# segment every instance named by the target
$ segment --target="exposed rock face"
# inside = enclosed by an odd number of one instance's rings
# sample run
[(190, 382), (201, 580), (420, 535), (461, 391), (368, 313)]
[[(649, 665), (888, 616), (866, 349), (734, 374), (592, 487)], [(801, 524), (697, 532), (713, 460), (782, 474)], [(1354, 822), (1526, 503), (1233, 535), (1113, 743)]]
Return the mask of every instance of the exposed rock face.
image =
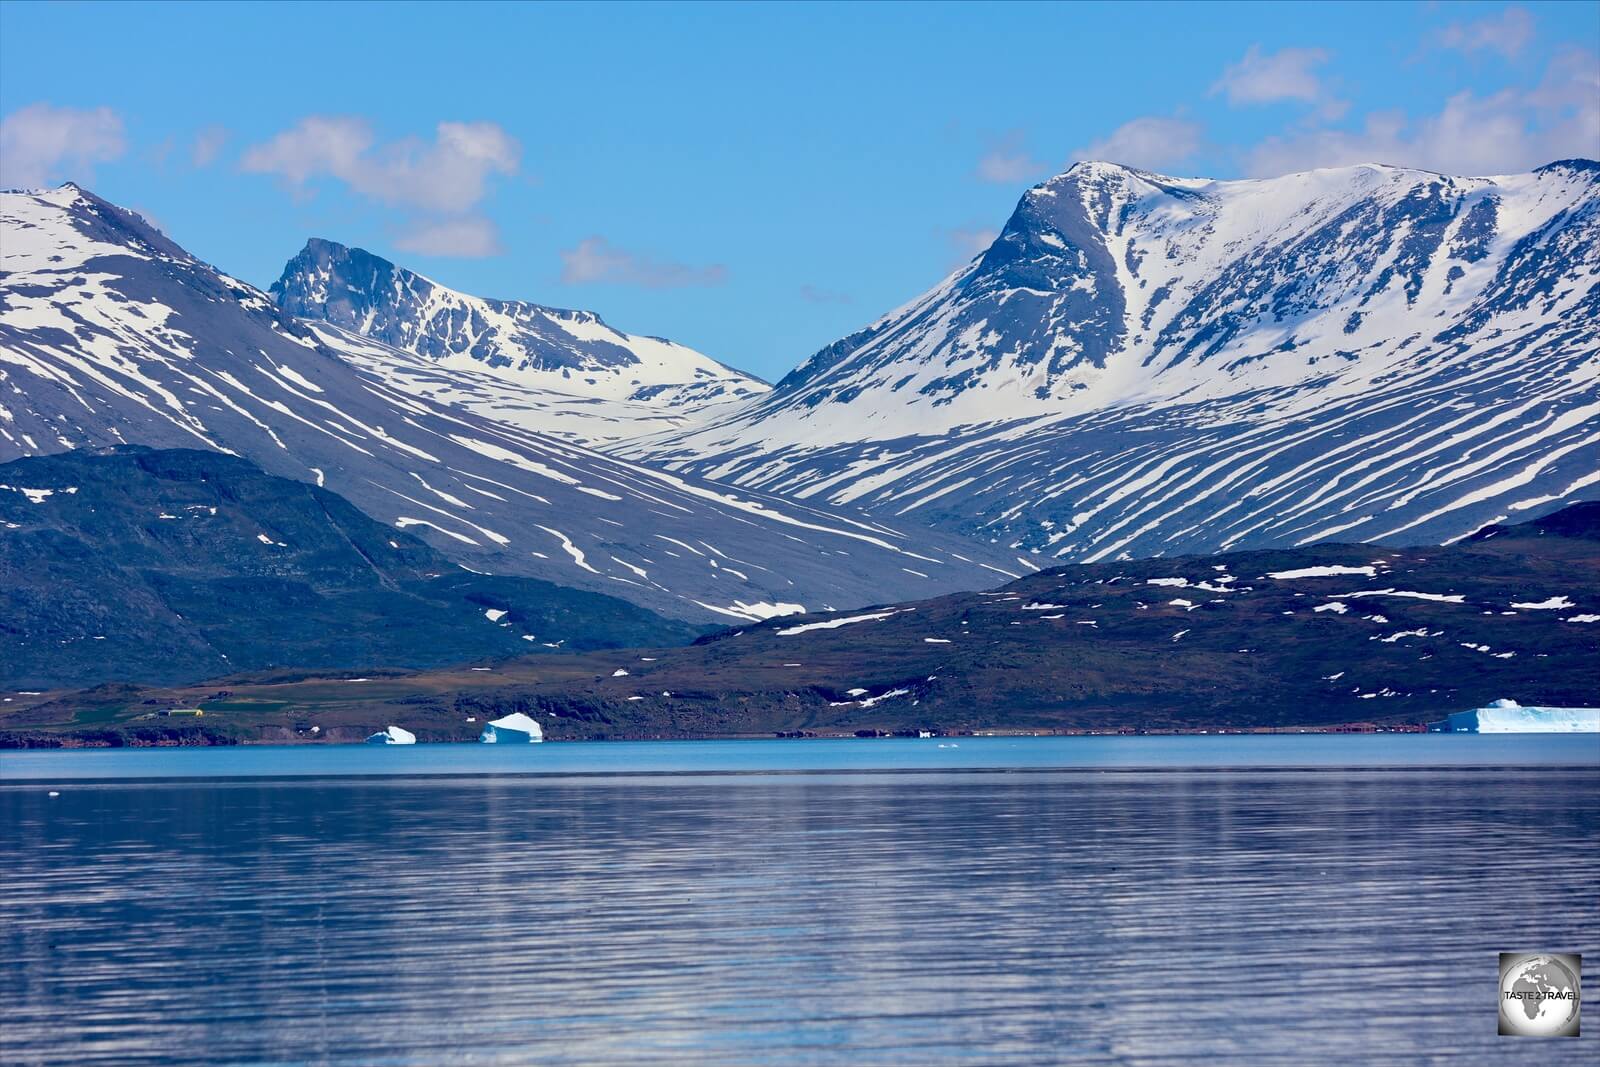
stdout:
[(992, 247), (927, 294), (814, 355), (767, 394), (716, 416), (708, 426), (629, 443), (629, 451), (748, 487), (925, 521), (1000, 541), (1052, 561), (1087, 561), (1247, 547), (1288, 547), (1324, 540), (1439, 543), (1505, 517), (1525, 518), (1580, 498), (1600, 477), (1600, 163), (1570, 159), (1521, 175), (1468, 179), (1382, 166), (1360, 166), (1245, 182), (1173, 178), (1103, 163), (1083, 163), (1026, 193)]
[(658, 612), (705, 622), (756, 619), (783, 605), (843, 607), (985, 585), (1026, 571), (1012, 553), (966, 539), (717, 486), (602, 453), (576, 442), (491, 418), (401, 386), (366, 367), (355, 351), (384, 347), (358, 334), (317, 333), (278, 309), (263, 293), (193, 258), (136, 216), (70, 185), (42, 193), (0, 193), (0, 460), (124, 444), (233, 452), (272, 474), (327, 487), (382, 523), (411, 532), (475, 571), (530, 576), (631, 600)]

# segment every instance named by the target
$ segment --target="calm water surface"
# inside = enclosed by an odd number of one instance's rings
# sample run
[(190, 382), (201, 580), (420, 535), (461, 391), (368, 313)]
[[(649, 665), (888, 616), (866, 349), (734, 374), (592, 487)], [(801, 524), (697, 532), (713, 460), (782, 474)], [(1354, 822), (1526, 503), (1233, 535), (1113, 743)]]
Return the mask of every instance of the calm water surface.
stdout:
[[(1495, 1036), (1496, 952), (1543, 949), (1584, 952), (1590, 990), (1600, 949), (1600, 752), (1567, 750), (1520, 768), (1450, 750), (1452, 768), (1197, 769), (611, 776), (335, 777), (113, 781), (86, 779), (0, 785), (0, 1060), (8, 1064), (873, 1063), (1391, 1063), (1514, 1064), (1557, 1051), (1575, 1063), (1595, 1054), (1597, 1028), (1559, 1048)], [(6, 778), (33, 778), (41, 765), (2, 755)], [(199, 773), (210, 753), (132, 753), (184, 758), (183, 773)], [(354, 761), (391, 760), (397, 749), (345, 749)], [(1348, 758), (1353, 738), (1314, 738)]]
[(123, 778), (480, 774), (644, 774), (704, 772), (784, 772), (886, 770), (1091, 768), (1396, 767), (1600, 765), (1600, 735), (1521, 734), (1517, 735), (1424, 734), (1103, 736), (918, 739), (771, 740), (635, 742), (567, 742), (532, 745), (431, 744), (403, 746), (333, 744), (167, 749), (139, 748), (0, 752), (0, 780), (46, 781)]

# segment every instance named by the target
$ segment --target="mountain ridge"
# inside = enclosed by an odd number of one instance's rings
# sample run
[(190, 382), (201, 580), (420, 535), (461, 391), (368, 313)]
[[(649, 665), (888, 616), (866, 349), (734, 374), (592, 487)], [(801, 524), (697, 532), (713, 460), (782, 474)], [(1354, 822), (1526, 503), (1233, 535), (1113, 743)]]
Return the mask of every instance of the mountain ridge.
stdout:
[[(596, 312), (557, 308), (528, 301), (477, 297), (455, 290), (368, 251), (312, 237), (268, 291), (277, 306), (292, 316), (379, 342), (381, 348), (364, 349), (374, 370), (420, 390), (436, 389), (451, 377), (464, 384), (451, 395), (454, 402), (536, 430), (564, 432), (591, 443), (663, 428), (691, 425), (702, 409), (760, 395), (769, 388), (762, 380), (667, 339), (623, 333), (607, 325)], [(607, 426), (595, 408), (603, 402)]]
[(767, 394), (720, 414), (704, 427), (625, 442), (624, 451), (732, 484), (924, 521), (1009, 545), (1047, 562), (1298, 544), (1333, 536), (1391, 542), (1420, 534), (1443, 541), (1498, 519), (1574, 499), (1600, 468), (1600, 163), (1569, 160), (1523, 175), (1463, 179), (1373, 164), (1238, 182), (1169, 177), (1110, 164), (1084, 162), (1027, 191), (992, 246), (928, 292), (810, 357)]
[(382, 347), (371, 339), (331, 337), (282, 312), (262, 293), (189, 255), (131, 213), (72, 186), (45, 193), (0, 195), (0, 459), (130, 443), (159, 448), (203, 447), (240, 454), (272, 474), (326, 485), (378, 520), (414, 532), (451, 558), (481, 571), (532, 577), (617, 596), (670, 616), (707, 622), (850, 604), (986, 583), (1024, 571), (1012, 554), (968, 539), (721, 486), (593, 449), (570, 439), (529, 430), (403, 388), (364, 367), (351, 346)]

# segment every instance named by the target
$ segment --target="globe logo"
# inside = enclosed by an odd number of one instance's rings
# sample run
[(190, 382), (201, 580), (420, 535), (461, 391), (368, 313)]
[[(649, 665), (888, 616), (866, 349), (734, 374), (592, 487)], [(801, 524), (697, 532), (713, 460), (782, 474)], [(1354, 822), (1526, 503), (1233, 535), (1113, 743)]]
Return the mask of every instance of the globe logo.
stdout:
[(1499, 1015), (1501, 1035), (1554, 1037), (1579, 1035), (1581, 962), (1579, 956), (1569, 954), (1500, 953)]

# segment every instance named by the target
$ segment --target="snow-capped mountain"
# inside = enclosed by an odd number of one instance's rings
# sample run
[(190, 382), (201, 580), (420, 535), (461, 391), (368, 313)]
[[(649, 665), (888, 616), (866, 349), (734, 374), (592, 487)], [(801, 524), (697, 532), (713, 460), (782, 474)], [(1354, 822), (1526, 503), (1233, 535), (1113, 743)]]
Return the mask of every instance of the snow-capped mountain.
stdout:
[[(665, 339), (625, 334), (608, 326), (594, 312), (557, 309), (526, 302), (486, 299), (457, 292), (368, 252), (313, 238), (289, 264), (269, 292), (282, 311), (315, 324), (318, 332), (363, 365), (409, 391), (431, 396), (528, 428), (590, 443), (695, 425), (711, 405), (758, 396), (769, 390), (767, 383)], [(351, 333), (378, 343), (339, 339), (335, 331)]]
[(470, 569), (539, 578), (619, 596), (670, 615), (705, 621), (747, 620), (795, 610), (862, 604), (981, 586), (1026, 569), (1015, 556), (961, 538), (783, 501), (679, 476), (421, 397), (358, 367), (342, 351), (278, 309), (265, 294), (198, 261), (137, 216), (70, 185), (42, 193), (0, 193), (0, 460), (125, 443), (161, 448), (207, 448), (238, 454), (271, 474), (324, 485), (376, 519), (416, 534)]
[(1303, 544), (1318, 540), (1445, 541), (1499, 520), (1548, 512), (1600, 482), (1600, 163), (1570, 159), (1521, 175), (1470, 179), (1370, 164), (1245, 182), (1173, 178), (1103, 163), (1083, 163), (1028, 191), (991, 247), (927, 294), (815, 354), (771, 391), (697, 429), (630, 442), (629, 451), (729, 483), (968, 531), (1057, 562)]

